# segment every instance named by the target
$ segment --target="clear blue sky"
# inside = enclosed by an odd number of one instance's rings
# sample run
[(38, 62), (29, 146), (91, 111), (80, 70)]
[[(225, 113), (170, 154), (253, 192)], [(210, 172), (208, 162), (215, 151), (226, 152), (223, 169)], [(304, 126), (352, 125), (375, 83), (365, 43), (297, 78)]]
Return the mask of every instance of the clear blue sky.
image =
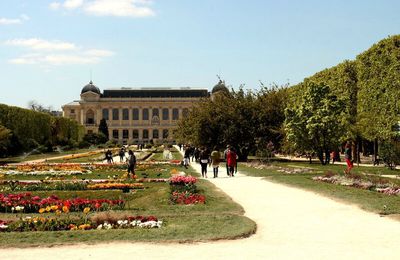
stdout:
[(398, 34), (400, 29), (400, 0), (335, 0), (329, 1), (305, 0), (299, 1), (289, 0), (109, 0), (0, 0), (0, 103), (26, 107), (30, 99), (59, 110), (63, 104), (79, 98), (81, 88), (90, 81), (91, 70), (94, 83), (101, 89), (113, 87), (173, 87), (190, 86), (210, 89), (217, 83), (217, 73), (230, 85), (236, 89), (242, 82), (248, 89), (258, 89), (260, 79), (267, 85), (271, 83), (284, 84), (288, 82), (294, 84), (322, 69), (333, 66), (346, 59), (354, 59), (356, 55), (370, 47), (374, 43), (390, 35)]

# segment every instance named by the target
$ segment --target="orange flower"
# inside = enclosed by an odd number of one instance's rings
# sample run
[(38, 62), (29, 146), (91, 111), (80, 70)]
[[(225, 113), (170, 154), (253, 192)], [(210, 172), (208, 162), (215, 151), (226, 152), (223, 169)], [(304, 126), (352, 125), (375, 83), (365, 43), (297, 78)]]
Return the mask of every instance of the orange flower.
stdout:
[(69, 212), (69, 208), (67, 206), (63, 206), (62, 209), (62, 210), (64, 213), (68, 213)]
[(40, 214), (44, 213), (46, 210), (45, 208), (40, 208), (39, 211)]

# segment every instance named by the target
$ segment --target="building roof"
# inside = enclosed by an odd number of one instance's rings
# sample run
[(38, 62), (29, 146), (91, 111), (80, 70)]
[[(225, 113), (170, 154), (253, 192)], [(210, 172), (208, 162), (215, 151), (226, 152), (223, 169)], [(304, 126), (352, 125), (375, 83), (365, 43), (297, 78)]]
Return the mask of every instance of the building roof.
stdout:
[(124, 88), (120, 89), (108, 89), (103, 91), (102, 97), (105, 98), (147, 98), (170, 97), (180, 97), (184, 98), (195, 97), (193, 98), (208, 97), (208, 89), (177, 88), (139, 88), (137, 89)]
[(66, 106), (79, 106), (80, 105), (79, 101), (75, 101), (71, 102), (67, 104), (63, 105)]
[(213, 94), (221, 91), (222, 92), (229, 93), (229, 89), (226, 86), (224, 81), (220, 80), (219, 81), (213, 88), (211, 92)]
[(87, 92), (91, 92), (89, 91), (96, 93), (100, 95), (101, 93), (99, 88), (95, 85), (94, 85), (92, 81), (90, 81), (89, 84), (85, 85), (82, 90), (81, 93), (82, 94)]

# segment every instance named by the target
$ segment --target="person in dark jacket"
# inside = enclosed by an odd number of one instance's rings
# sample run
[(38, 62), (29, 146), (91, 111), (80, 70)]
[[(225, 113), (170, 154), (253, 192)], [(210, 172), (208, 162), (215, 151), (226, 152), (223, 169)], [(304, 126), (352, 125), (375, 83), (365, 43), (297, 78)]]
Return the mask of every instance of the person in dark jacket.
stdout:
[(136, 161), (136, 157), (131, 149), (130, 151), (129, 149), (128, 156), (129, 154), (128, 161), (128, 179), (129, 177), (133, 178), (136, 178), (135, 171)]
[(207, 165), (210, 161), (209, 152), (208, 154), (207, 149), (203, 148), (200, 152), (199, 157), (201, 168), (202, 177), (205, 178), (203, 177), (207, 178)]

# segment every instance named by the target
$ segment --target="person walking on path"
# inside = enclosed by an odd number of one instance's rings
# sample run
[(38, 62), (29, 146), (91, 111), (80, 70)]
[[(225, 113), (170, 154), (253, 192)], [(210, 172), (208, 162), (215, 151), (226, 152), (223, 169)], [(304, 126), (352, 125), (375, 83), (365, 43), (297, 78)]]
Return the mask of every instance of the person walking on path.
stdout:
[(136, 157), (133, 151), (131, 150), (129, 150), (128, 155), (129, 155), (128, 160), (128, 179), (131, 175), (131, 178), (136, 178), (135, 171), (136, 161)]
[(191, 153), (190, 155), (191, 150), (190, 147), (186, 147), (184, 154), (183, 164), (186, 169), (188, 168), (190, 160), (190, 157)]
[(347, 167), (344, 172), (346, 173), (344, 174), (350, 174), (351, 170), (353, 167), (352, 155), (352, 151), (350, 142), (347, 142), (345, 146), (345, 162), (346, 160)]
[(219, 151), (218, 151), (216, 147), (214, 147), (213, 151), (211, 153), (211, 166), (212, 164), (214, 178), (217, 178), (218, 176), (218, 171), (220, 160), (220, 156), (221, 156)]
[(208, 154), (207, 149), (203, 148), (200, 152), (199, 157), (201, 168), (202, 177), (205, 178), (203, 177), (207, 178), (207, 165), (208, 165), (210, 161), (209, 156), (209, 152)]
[(227, 155), (229, 151), (230, 146), (228, 144), (224, 152), (224, 157), (226, 164), (226, 168), (227, 176), (230, 176), (229, 171), (227, 156)]
[(109, 164), (113, 163), (113, 159), (112, 152), (109, 150), (107, 150), (105, 154), (105, 158), (106, 158), (108, 164)]
[(237, 156), (235, 152), (232, 148), (229, 148), (228, 152), (227, 153), (227, 163), (229, 170), (229, 175), (230, 177), (234, 177), (235, 168), (237, 167)]
[(125, 149), (122, 147), (119, 152), (120, 162), (123, 162), (124, 161), (125, 153)]

